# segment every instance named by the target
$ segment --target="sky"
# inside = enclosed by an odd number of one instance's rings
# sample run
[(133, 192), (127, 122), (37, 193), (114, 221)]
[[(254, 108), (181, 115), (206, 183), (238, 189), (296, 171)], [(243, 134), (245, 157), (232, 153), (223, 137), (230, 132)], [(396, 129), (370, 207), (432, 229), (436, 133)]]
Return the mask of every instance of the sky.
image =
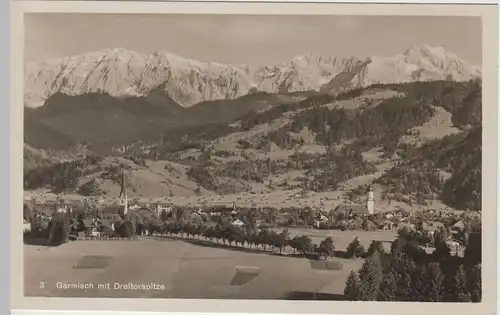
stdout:
[(25, 62), (41, 61), (47, 59), (65, 57), (108, 48), (123, 48), (144, 53), (166, 51), (200, 61), (216, 61), (256, 67), (284, 62), (296, 56), (308, 53), (344, 57), (390, 56), (403, 52), (412, 45), (440, 46), (456, 54), (461, 58), (475, 65), (481, 65), (481, 21), (479, 17), (426, 16), (342, 16), (213, 15), (180, 15), (158, 14), (152, 15), (122, 14), (51, 13), (33, 13), (25, 15)]

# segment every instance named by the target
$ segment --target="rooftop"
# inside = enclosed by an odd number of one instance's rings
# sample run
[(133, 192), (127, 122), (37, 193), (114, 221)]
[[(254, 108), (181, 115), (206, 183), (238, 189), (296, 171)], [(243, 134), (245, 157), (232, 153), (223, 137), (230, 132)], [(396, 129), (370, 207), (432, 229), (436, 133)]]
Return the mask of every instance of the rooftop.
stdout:
[(367, 207), (360, 204), (339, 204), (335, 209), (335, 211), (346, 211), (355, 213), (360, 214), (369, 214), (368, 208)]

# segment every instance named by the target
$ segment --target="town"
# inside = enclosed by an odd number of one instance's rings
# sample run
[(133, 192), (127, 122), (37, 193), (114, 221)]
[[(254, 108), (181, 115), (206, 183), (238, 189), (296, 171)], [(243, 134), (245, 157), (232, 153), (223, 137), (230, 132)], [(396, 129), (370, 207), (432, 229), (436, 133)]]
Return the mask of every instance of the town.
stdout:
[(310, 229), (322, 231), (327, 239), (330, 230), (349, 231), (372, 231), (387, 232), (389, 245), (393, 239), (389, 236), (402, 231), (415, 233), (420, 246), (428, 252), (432, 252), (437, 241), (443, 240), (454, 255), (462, 255), (467, 245), (470, 233), (477, 233), (480, 229), (481, 221), (480, 212), (437, 211), (432, 210), (409, 213), (402, 210), (377, 212), (374, 192), (368, 188), (366, 205), (343, 202), (329, 211), (311, 208), (300, 209), (290, 208), (279, 209), (271, 208), (248, 208), (240, 207), (234, 202), (232, 206), (222, 205), (215, 205), (211, 207), (184, 207), (161, 203), (141, 203), (137, 200), (128, 200), (126, 190), (125, 176), (123, 176), (121, 198), (119, 203), (112, 205), (103, 205), (95, 198), (83, 199), (77, 202), (66, 202), (62, 199), (51, 204), (38, 204), (36, 200), (26, 202), (24, 212), (24, 233), (28, 243), (30, 238), (46, 239), (48, 245), (57, 245), (72, 240), (103, 240), (119, 238), (126, 239), (142, 236), (159, 236), (174, 235), (200, 237), (238, 243), (280, 249), (280, 254), (285, 247), (293, 247), (297, 238), (304, 237), (307, 248), (300, 248), (301, 251), (329, 256), (333, 256), (333, 248), (324, 248), (319, 244), (313, 244), (307, 236), (297, 234), (291, 239), (288, 231), (307, 234)]

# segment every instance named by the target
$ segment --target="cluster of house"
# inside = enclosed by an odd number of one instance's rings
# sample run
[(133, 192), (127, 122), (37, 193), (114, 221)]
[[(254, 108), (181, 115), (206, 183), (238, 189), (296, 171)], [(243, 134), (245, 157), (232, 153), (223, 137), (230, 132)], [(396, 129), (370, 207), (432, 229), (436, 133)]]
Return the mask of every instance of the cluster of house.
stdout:
[[(125, 177), (123, 177), (122, 182), (121, 203), (109, 206), (102, 206), (102, 201), (94, 198), (88, 198), (80, 200), (79, 204), (86, 205), (92, 205), (103, 208), (104, 218), (97, 217), (87, 218), (78, 222), (74, 219), (71, 223), (74, 230), (85, 231), (93, 236), (99, 236), (104, 226), (115, 231), (115, 221), (113, 215), (124, 215), (129, 212), (153, 214), (159, 217), (163, 214), (167, 214), (171, 213), (175, 210), (174, 206), (170, 204), (154, 203), (145, 203), (141, 204), (138, 200), (128, 201), (126, 192)], [(344, 203), (340, 204), (328, 213), (320, 210), (316, 210), (314, 216), (314, 227), (319, 227), (330, 222), (336, 213), (341, 212), (347, 215), (347, 219), (355, 217), (367, 217), (375, 214), (375, 203), (374, 192), (370, 186), (367, 193), (367, 201), (366, 205)], [(412, 228), (416, 227), (412, 222), (412, 215), (398, 210), (376, 215), (384, 217), (379, 228), (386, 230), (392, 230), (399, 229), (405, 226)], [(206, 210), (199, 208), (191, 212), (194, 215), (224, 216), (232, 221), (229, 223), (234, 226), (241, 227), (249, 224), (238, 216), (237, 205), (233, 202), (232, 207), (214, 207), (213, 211)], [(72, 213), (75, 204), (65, 203), (60, 200), (51, 205), (56, 207), (56, 213)], [(433, 220), (429, 222), (423, 222), (423, 229), (431, 233), (445, 225), (437, 220)], [(36, 213), (37, 218), (50, 221), (53, 211), (45, 209)], [(428, 212), (434, 217), (442, 218), (448, 214)], [(30, 227), (30, 223), (25, 220), (23, 224), (24, 231), (29, 231)], [(461, 220), (455, 223), (454, 228), (458, 230), (463, 223)], [(264, 220), (256, 220), (255, 225), (260, 226)], [(450, 246), (456, 247), (456, 243), (450, 243)], [(290, 213), (281, 213), (286, 217)], [(34, 200), (34, 204), (41, 203)], [(453, 242), (453, 238), (448, 241)], [(261, 208), (259, 212), (263, 212)]]
[[(119, 216), (127, 213), (136, 214), (145, 214), (148, 216), (155, 216), (158, 218), (163, 214), (167, 214), (172, 213), (175, 209), (173, 205), (157, 203), (141, 204), (133, 201), (125, 203), (103, 206), (98, 206), (101, 210), (99, 215), (95, 214), (91, 216), (79, 220), (75, 217), (70, 223), (72, 231), (78, 231), (78, 237), (86, 236), (99, 237), (104, 229), (109, 229), (114, 232), (117, 224), (120, 220)], [(75, 209), (82, 208), (82, 202), (68, 203), (61, 202), (60, 204), (52, 203), (47, 204), (37, 203), (33, 215), (34, 220), (49, 222), (55, 214), (72, 214)], [(243, 221), (237, 218), (238, 213), (235, 207), (226, 213), (230, 214), (229, 218), (234, 218), (231, 223), (234, 226), (242, 226), (246, 225)], [(24, 232), (30, 232), (32, 224), (29, 219), (24, 217), (23, 224)], [(208, 213), (203, 208), (199, 208), (193, 211), (189, 211), (191, 215), (200, 216)], [(219, 212), (212, 212), (210, 216), (218, 216), (223, 215)], [(145, 229), (141, 233), (146, 235), (148, 231)]]
[[(463, 219), (458, 219), (452, 225), (448, 227), (451, 231), (446, 240), (446, 243), (451, 250), (457, 252), (464, 249), (464, 245), (461, 240), (459, 240), (458, 234), (464, 232), (466, 228), (466, 224)], [(421, 228), (425, 231), (430, 235), (434, 235), (435, 231), (441, 228), (446, 227), (442, 222), (437, 222), (435, 221), (431, 223), (427, 222), (421, 222)], [(479, 233), (471, 232), (473, 233), (469, 233), (469, 238), (472, 234), (476, 235)]]
[(91, 218), (86, 218), (80, 221), (72, 220), (71, 225), (73, 231), (78, 231), (77, 236), (80, 237), (90, 236), (95, 237), (100, 237), (102, 233), (102, 227), (107, 227), (114, 231), (115, 231), (115, 223), (108, 219), (97, 217)]

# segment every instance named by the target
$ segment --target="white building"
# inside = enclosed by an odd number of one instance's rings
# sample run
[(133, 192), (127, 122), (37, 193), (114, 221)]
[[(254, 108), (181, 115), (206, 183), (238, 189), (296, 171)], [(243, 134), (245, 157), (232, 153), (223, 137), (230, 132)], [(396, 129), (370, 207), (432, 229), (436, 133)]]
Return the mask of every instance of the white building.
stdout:
[(238, 219), (233, 222), (232, 223), (233, 226), (237, 226), (240, 227), (244, 225), (244, 223), (240, 220)]
[(449, 241), (446, 241), (447, 246), (453, 251), (456, 251), (460, 249), (461, 247), (460, 243), (456, 242), (458, 241), (451, 240), (447, 240)]
[(375, 206), (374, 193), (371, 185), (370, 185), (368, 194), (368, 198), (367, 207), (369, 214), (374, 214), (375, 210)]
[(172, 212), (173, 210), (172, 206), (167, 206), (159, 204), (157, 204), (156, 209), (156, 211), (157, 215), (161, 215), (164, 211), (167, 214)]
[(320, 223), (321, 222), (325, 222), (328, 221), (328, 217), (322, 214), (321, 214), (319, 218)]
[(137, 204), (134, 204), (130, 206), (130, 204), (128, 208), (128, 209), (134, 211), (141, 209), (139, 208), (141, 207)]

